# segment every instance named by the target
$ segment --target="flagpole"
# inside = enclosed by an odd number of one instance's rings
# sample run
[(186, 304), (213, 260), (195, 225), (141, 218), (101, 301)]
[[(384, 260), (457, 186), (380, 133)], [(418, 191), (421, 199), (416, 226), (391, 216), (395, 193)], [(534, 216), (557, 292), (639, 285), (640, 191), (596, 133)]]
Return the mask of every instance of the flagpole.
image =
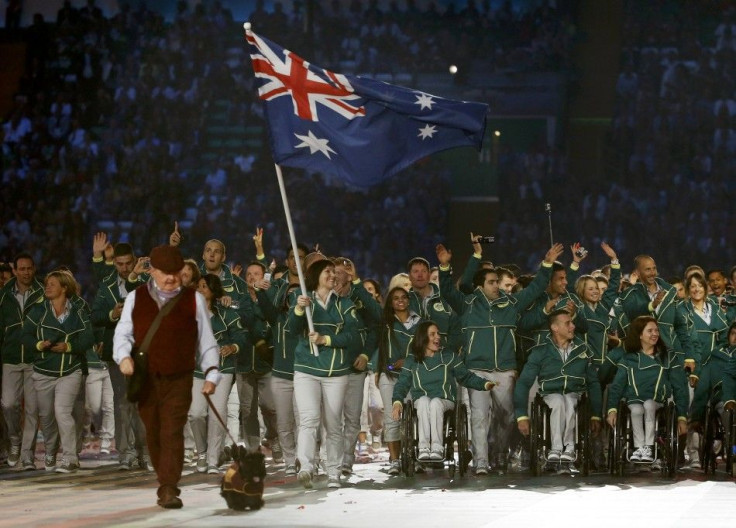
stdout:
[[(300, 288), (303, 295), (308, 295), (301, 263), (300, 259), (288, 201), (280, 165), (275, 164), (275, 169), (287, 223), (288, 230), (293, 253), (296, 265)], [(312, 317), (311, 306), (307, 306), (305, 310), (309, 332), (314, 332), (314, 327)], [(317, 345), (311, 344), (312, 351), (314, 355), (318, 355)]]

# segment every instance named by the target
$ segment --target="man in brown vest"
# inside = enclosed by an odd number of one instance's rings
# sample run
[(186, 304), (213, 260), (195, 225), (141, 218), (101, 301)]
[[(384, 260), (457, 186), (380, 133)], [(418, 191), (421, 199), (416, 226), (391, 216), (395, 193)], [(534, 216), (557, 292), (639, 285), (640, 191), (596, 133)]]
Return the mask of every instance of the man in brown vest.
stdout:
[(184, 450), (184, 429), (192, 397), (193, 372), (197, 361), (205, 375), (204, 394), (213, 394), (219, 379), (219, 348), (213, 334), (205, 300), (198, 292), (181, 286), (180, 273), (185, 264), (177, 247), (165, 245), (154, 248), (150, 255), (150, 280), (128, 295), (114, 336), (113, 349), (114, 358), (124, 375), (131, 376), (135, 367), (130, 353), (134, 345), (139, 348), (159, 311), (169, 302), (176, 301), (169, 313), (163, 316), (147, 350), (148, 372), (141, 399), (138, 404), (140, 416), (146, 428), (149, 453), (159, 481), (158, 504), (164, 508), (182, 508), (178, 485), (182, 473)]

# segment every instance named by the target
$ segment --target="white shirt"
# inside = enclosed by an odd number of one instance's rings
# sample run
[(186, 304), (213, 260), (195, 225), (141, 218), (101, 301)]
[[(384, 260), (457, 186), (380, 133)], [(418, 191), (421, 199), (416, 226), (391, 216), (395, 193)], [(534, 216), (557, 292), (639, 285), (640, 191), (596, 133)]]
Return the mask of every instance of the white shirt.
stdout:
[[(211, 367), (218, 367), (220, 360), (219, 348), (213, 333), (205, 298), (197, 291), (195, 295), (196, 303), (196, 316), (198, 332), (198, 344), (196, 360), (202, 372), (206, 372)], [(132, 313), (135, 303), (136, 291), (132, 291), (126, 298), (119, 322), (116, 327), (113, 342), (113, 359), (118, 364), (129, 355), (135, 341), (133, 331)], [(207, 374), (205, 379), (217, 385), (222, 377), (218, 370), (212, 370)]]
[(693, 306), (695, 313), (708, 325), (710, 325), (712, 318), (712, 310), (710, 304), (706, 301), (703, 306), (703, 310), (702, 312)]
[(572, 341), (569, 342), (561, 346), (557, 346), (557, 348), (563, 362), (563, 363), (566, 362), (573, 347), (573, 345)]

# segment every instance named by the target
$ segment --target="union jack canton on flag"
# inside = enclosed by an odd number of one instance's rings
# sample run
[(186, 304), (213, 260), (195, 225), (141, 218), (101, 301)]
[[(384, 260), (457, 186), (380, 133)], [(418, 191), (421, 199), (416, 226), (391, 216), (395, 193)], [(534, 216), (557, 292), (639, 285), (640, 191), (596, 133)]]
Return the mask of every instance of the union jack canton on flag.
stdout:
[(362, 77), (334, 73), (311, 64), (293, 53), (252, 32), (246, 23), (246, 39), (251, 49), (251, 58), (256, 78), (262, 81), (257, 92), (264, 103), (274, 161), (280, 165), (334, 173), (353, 185), (367, 187), (388, 178), (418, 160), (438, 151), (461, 146), (481, 147), (488, 108), (486, 104), (452, 100)]

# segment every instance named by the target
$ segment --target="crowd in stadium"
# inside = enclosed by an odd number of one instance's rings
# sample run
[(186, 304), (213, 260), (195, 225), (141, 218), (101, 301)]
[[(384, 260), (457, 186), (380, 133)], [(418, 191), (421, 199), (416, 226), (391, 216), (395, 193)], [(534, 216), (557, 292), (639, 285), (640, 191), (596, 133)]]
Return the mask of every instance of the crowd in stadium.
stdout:
[[(350, 190), (334, 182), (318, 186), (319, 176), (290, 173), (290, 192), (310, 207), (295, 211), (295, 222), (322, 251), (290, 247), (267, 153), (259, 149), (251, 159), (216, 159), (202, 166), (206, 109), (225, 99), (232, 121), (262, 123), (246, 59), (229, 66), (231, 38), (240, 38), (230, 15), (217, 4), (182, 10), (171, 24), (142, 4), (106, 18), (91, 2), (83, 10), (64, 6), (54, 24), (37, 18), (27, 33), (29, 59), (15, 109), (3, 124), (2, 208), (0, 318), (6, 457), (10, 466), (33, 471), (37, 426), (43, 431), (46, 470), (76, 472), (85, 434), (100, 436), (101, 449), (117, 451), (121, 469), (153, 469), (135, 407), (127, 402), (113, 335), (129, 292), (146, 287), (148, 249), (167, 242), (189, 257), (176, 280), (201, 293), (212, 316), (222, 321), (220, 401), (233, 435), (253, 449), (261, 444), (260, 409), (273, 463), (308, 487), (321, 466), (333, 488), (351, 473), (356, 450), (369, 432), (390, 450), (389, 474), (400, 473), (398, 425), (407, 392), (421, 400), (420, 369), (439, 361), (468, 387), (476, 475), (507, 467), (516, 430), (526, 435), (528, 390), (534, 378), (554, 377), (540, 357), (543, 346), (579, 362), (576, 393), (589, 392), (594, 403), (592, 422), (615, 421), (616, 409), (596, 407), (606, 384), (627, 395), (627, 374), (642, 354), (667, 378), (667, 390), (630, 407), (645, 422), (634, 434), (636, 462), (654, 463), (649, 422), (664, 397), (675, 396), (681, 427), (690, 419), (689, 466), (700, 466), (695, 441), (701, 408), (688, 414), (688, 398), (698, 401), (698, 380), (722, 376), (723, 390), (713, 405), (732, 406), (729, 358), (736, 342), (732, 301), (734, 251), (729, 245), (734, 140), (731, 15), (724, 11), (710, 43), (684, 30), (693, 13), (683, 8), (667, 16), (669, 32), (651, 31), (659, 12), (632, 9), (626, 25), (631, 38), (617, 87), (618, 99), (610, 137), (621, 169), (607, 181), (591, 182), (568, 172), (562, 150), (541, 148), (505, 153), (498, 162), (503, 186), (497, 252), (511, 266), (492, 267), (475, 239), (468, 268), (450, 275), (451, 253), (437, 243), (446, 231), (448, 179), (432, 159), (369, 191)], [(372, 4), (365, 9), (365, 42), (388, 35), (409, 47), (435, 48), (430, 67), (445, 68), (443, 24), (459, 24), (465, 32), (458, 45), (496, 30), (487, 43), (500, 68), (569, 69), (574, 25), (545, 9), (517, 15), (504, 8), (488, 17), (467, 10), (443, 15), (409, 10), (382, 13)], [(344, 13), (329, 11), (315, 17), (315, 34), (334, 44), (315, 53), (327, 68), (354, 61), (356, 70), (371, 69), (384, 59), (404, 71), (418, 66), (409, 53), (393, 58), (394, 48), (350, 43), (349, 27), (362, 3)], [(191, 411), (186, 457), (203, 473), (220, 474), (227, 459), (223, 436), (201, 403)], [(572, 404), (565, 390), (541, 388), (546, 403), (559, 415), (548, 460), (574, 462), (577, 455), (569, 440)], [(579, 277), (585, 256), (576, 245), (565, 257), (561, 245), (545, 246), (544, 202), (566, 204), (554, 210), (561, 240), (585, 240), (598, 261), (611, 263)], [(435, 406), (428, 401), (417, 406), (427, 426), (420, 435), (417, 466), (441, 459)], [(283, 35), (286, 46), (298, 39), (299, 15), (255, 11), (252, 23)], [(314, 377), (337, 405), (296, 410), (290, 394), (305, 395)], [(475, 366), (460, 355), (472, 350), (476, 334), (497, 352), (493, 365)], [(689, 257), (707, 267), (683, 274), (682, 246), (696, 247)], [(307, 292), (297, 291), (296, 258), (303, 259)], [(326, 424), (325, 462), (320, 462), (317, 445), (321, 420)], [(646, 250), (679, 279), (663, 281)], [(318, 332), (306, 332), (303, 316), (314, 309)], [(197, 210), (187, 232), (177, 227), (190, 208)], [(58, 333), (45, 335), (42, 317), (49, 317)], [(108, 235), (97, 232), (101, 221), (116, 225)], [(362, 51), (355, 56), (329, 55), (337, 49)], [(488, 324), (488, 313), (509, 319)], [(679, 235), (653, 239), (664, 231)], [(691, 203), (696, 193), (706, 205)]]

